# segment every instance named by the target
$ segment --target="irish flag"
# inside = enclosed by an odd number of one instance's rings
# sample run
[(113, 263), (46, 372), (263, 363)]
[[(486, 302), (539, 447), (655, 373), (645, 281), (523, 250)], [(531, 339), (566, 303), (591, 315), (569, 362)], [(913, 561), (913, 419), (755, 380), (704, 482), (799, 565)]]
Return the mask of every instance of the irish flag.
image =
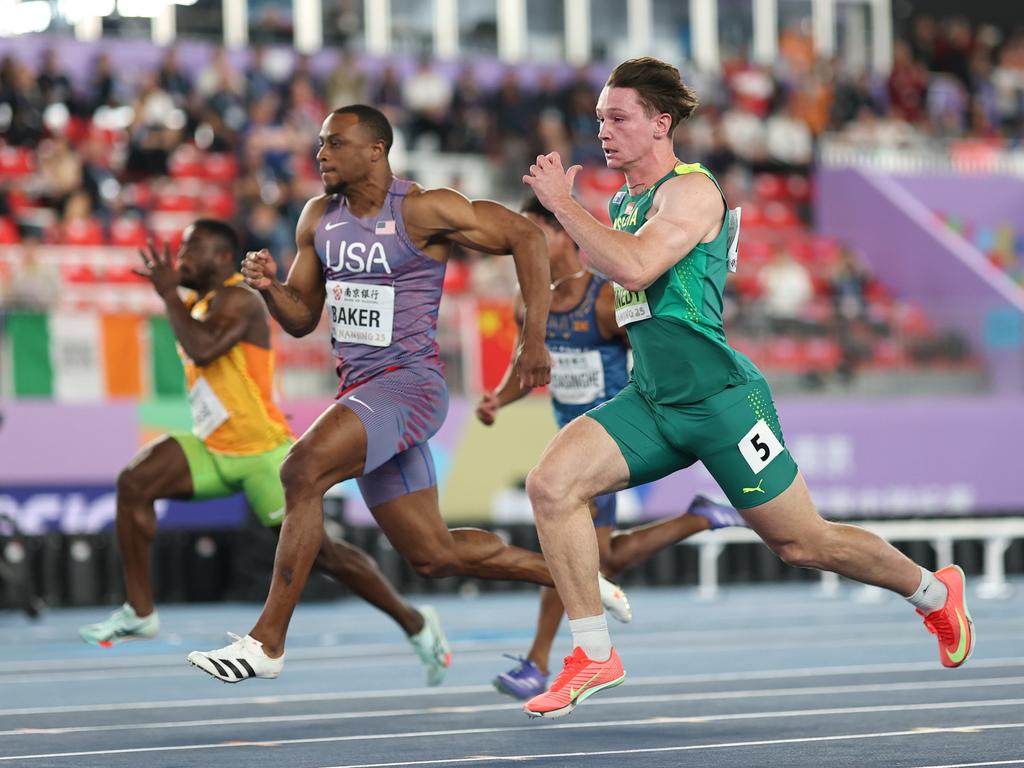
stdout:
[(7, 314), (3, 321), (0, 393), (4, 396), (49, 398), (70, 402), (92, 401), (121, 398), (180, 397), (184, 394), (184, 379), (172, 331), (165, 317), (123, 313), (98, 314), (67, 311), (47, 313), (18, 312)]

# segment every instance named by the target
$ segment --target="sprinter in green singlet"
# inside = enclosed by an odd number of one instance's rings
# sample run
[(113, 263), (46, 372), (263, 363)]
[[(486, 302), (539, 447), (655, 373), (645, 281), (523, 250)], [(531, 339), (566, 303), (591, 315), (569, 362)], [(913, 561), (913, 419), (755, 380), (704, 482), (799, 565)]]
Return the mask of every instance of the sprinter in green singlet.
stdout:
[(674, 154), (673, 132), (697, 107), (697, 99), (675, 67), (650, 57), (620, 63), (610, 76), (596, 106), (600, 138), (608, 167), (624, 172), (626, 182), (610, 202), (611, 229), (598, 221), (572, 199), (572, 182), (580, 166), (564, 169), (557, 153), (538, 157), (523, 180), (579, 246), (586, 264), (614, 281), (617, 324), (625, 328), (635, 356), (631, 381), (613, 399), (570, 422), (552, 441), (526, 482), (542, 547), (570, 620), (574, 650), (551, 688), (524, 705), (528, 715), (554, 717), (566, 714), (591, 694), (621, 684), (626, 673), (611, 643), (593, 574), (598, 567), (598, 551), (587, 505), (594, 496), (649, 482), (701, 461), (753, 529), (787, 564), (830, 571), (905, 595), (939, 640), (939, 656), (944, 667), (960, 666), (974, 647), (974, 630), (964, 599), (964, 573), (953, 564), (935, 573), (923, 569), (876, 535), (855, 526), (830, 523), (819, 516), (795, 461), (787, 450), (769, 387), (754, 363), (728, 345), (722, 322), (722, 298), (727, 272), (737, 267), (740, 216), (728, 208), (721, 188), (706, 167), (681, 162)]

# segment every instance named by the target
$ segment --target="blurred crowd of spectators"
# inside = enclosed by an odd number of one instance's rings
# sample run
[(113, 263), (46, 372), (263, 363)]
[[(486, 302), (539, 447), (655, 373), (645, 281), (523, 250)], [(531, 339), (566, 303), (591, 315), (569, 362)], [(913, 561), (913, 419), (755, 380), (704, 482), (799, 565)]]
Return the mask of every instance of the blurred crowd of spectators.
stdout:
[[(166, 177), (175, 148), (190, 142), (205, 152), (231, 153), (238, 161), (239, 174), (232, 190), (237, 210), (248, 215), (238, 223), (255, 237), (284, 242), (314, 178), (313, 157), (319, 125), (328, 109), (354, 102), (370, 102), (387, 111), (408, 147), (489, 156), (515, 180), (527, 160), (540, 151), (558, 150), (573, 163), (602, 164), (593, 115), (600, 84), (585, 67), (566, 78), (552, 69), (527, 82), (510, 66), (494, 87), (483, 88), (469, 63), (452, 77), (426, 57), (405, 77), (394, 62), (360, 59), (343, 50), (330, 70), (314, 72), (308, 57), (294, 57), (288, 70), (267, 49), (256, 47), (245, 69), (234, 66), (224, 50), (216, 50), (201, 69), (183, 67), (175, 50), (167, 50), (159, 67), (151, 71), (117, 71), (101, 47), (87, 76), (72, 79), (53, 49), (36, 62), (7, 56), (0, 63), (0, 129), (5, 143), (34, 150), (39, 174), (32, 192), (67, 220), (97, 215), (105, 227), (132, 201), (122, 194), (123, 184)], [(806, 170), (812, 161), (816, 137), (829, 130), (866, 142), (909, 141), (931, 137), (999, 138), (1018, 143), (1024, 123), (1024, 32), (1005, 33), (956, 18), (939, 21), (923, 15), (914, 22), (910, 39), (896, 41), (893, 70), (886, 76), (846, 72), (838, 62), (814, 58), (810, 39), (795, 31), (784, 31), (775, 67), (759, 67), (742, 58), (724, 62), (720, 72), (687, 74), (701, 98), (701, 108), (677, 134), (680, 156), (704, 162), (720, 175), (737, 166), (745, 170)]]
[[(29, 153), (20, 173), (0, 173), (0, 242), (107, 242), (130, 244), (152, 230), (156, 211), (171, 209), (183, 220), (194, 211), (176, 199), (190, 189), (196, 213), (212, 213), (237, 223), (247, 250), (268, 247), (285, 266), (293, 255), (294, 226), (305, 200), (321, 190), (314, 163), (319, 127), (328, 110), (359, 101), (383, 108), (398, 130), (396, 150), (477, 155), (493, 160), (497, 195), (513, 201), (521, 194), (520, 175), (536, 153), (558, 150), (568, 162), (604, 167), (593, 114), (602, 81), (591, 68), (530, 71), (509, 67), (488, 88), (470, 63), (457, 70), (424, 56), (406, 71), (396, 61), (370, 59), (342, 49), (328, 68), (314, 67), (311, 59), (255, 46), (244, 68), (219, 48), (201, 66), (183, 66), (176, 49), (166, 49), (158, 68), (123, 72), (99, 46), (90, 70), (73, 78), (52, 48), (36, 62), (8, 54), (0, 63), (0, 151)], [(972, 138), (1018, 144), (1024, 123), (1024, 32), (1006, 33), (953, 18), (939, 21), (923, 15), (914, 22), (910, 38), (896, 41), (893, 70), (885, 76), (845, 70), (840, 62), (816, 58), (810, 38), (793, 29), (782, 32), (779, 58), (773, 67), (757, 66), (742, 58), (726, 61), (717, 73), (683, 73), (701, 97), (701, 108), (676, 134), (679, 157), (703, 162), (721, 177), (732, 201), (756, 199), (756, 179), (767, 174), (788, 179), (805, 177), (813, 162), (816, 142), (825, 132), (869, 144), (911, 144), (936, 139)], [(851, 306), (866, 306), (867, 278), (849, 262), (836, 265), (837, 284), (784, 251), (764, 265), (755, 290), (737, 292), (737, 305), (752, 297), (776, 334), (800, 333), (814, 299), (834, 307), (840, 336), (859, 324), (845, 321)], [(806, 220), (807, 193), (786, 202)]]

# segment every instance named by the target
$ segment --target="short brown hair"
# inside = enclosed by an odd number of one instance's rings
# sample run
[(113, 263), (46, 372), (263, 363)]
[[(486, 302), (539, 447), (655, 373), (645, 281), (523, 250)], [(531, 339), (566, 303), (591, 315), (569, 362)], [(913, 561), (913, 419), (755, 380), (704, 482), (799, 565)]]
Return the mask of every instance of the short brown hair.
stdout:
[(698, 105), (698, 98), (693, 90), (682, 81), (679, 71), (676, 67), (653, 57), (643, 57), (624, 61), (613, 70), (606, 83), (606, 87), (630, 88), (635, 89), (648, 115), (669, 114), (672, 119), (669, 135), (671, 136), (678, 124), (689, 117)]

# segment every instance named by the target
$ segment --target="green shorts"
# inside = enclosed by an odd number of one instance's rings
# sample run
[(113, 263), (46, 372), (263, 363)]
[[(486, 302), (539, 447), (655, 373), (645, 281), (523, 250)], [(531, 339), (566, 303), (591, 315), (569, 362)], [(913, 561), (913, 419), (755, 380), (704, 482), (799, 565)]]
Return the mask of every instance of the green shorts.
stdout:
[(764, 379), (758, 378), (740, 386), (731, 387), (704, 400), (683, 406), (667, 406), (650, 402), (630, 383), (613, 398), (585, 414), (598, 422), (618, 444), (630, 470), (630, 487), (650, 482), (701, 461), (736, 508), (750, 508), (771, 500), (789, 487), (797, 474), (797, 465), (786, 448), (769, 387)]
[(180, 444), (186, 457), (192, 479), (195, 501), (227, 496), (240, 492), (244, 493), (250, 507), (265, 527), (279, 526), (283, 521), (284, 509), (284, 493), (279, 474), (280, 467), (291, 445), (291, 441), (264, 453), (241, 456), (224, 455), (210, 451), (202, 441), (192, 433), (174, 433), (169, 435)]

